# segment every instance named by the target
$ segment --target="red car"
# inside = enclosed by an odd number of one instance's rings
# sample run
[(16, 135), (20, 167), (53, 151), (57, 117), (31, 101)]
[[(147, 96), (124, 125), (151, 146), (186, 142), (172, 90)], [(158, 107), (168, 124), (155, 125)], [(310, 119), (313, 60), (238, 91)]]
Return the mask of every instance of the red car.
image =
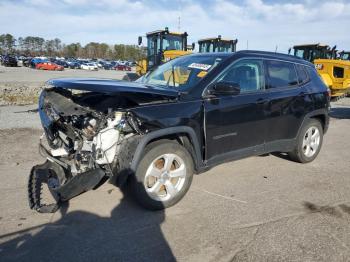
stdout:
[(126, 71), (131, 71), (131, 67), (126, 65), (117, 65), (115, 68), (115, 70)]
[(51, 62), (42, 62), (44, 63), (39, 63), (36, 65), (36, 69), (45, 70), (51, 70), (60, 71), (64, 70), (64, 67)]

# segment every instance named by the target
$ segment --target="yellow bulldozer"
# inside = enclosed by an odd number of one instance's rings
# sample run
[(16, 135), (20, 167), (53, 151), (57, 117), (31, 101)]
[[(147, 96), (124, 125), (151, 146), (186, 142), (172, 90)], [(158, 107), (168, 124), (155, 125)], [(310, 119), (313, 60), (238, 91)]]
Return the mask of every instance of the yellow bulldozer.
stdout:
[(198, 42), (199, 47), (199, 51), (200, 53), (217, 52), (235, 52), (236, 50), (236, 46), (238, 41), (237, 39), (233, 40), (226, 39), (222, 39), (221, 35), (220, 35), (216, 38), (212, 38), (200, 39)]
[[(187, 40), (188, 33), (184, 32), (185, 33), (170, 32), (167, 27), (163, 30), (158, 30), (150, 32), (146, 34), (147, 43), (146, 54), (146, 58), (141, 60), (136, 63), (136, 73), (127, 73), (123, 79), (129, 81), (133, 81), (145, 74), (153, 68), (163, 63), (180, 56), (192, 53), (191, 51), (188, 51)], [(138, 45), (141, 46), (143, 38), (142, 36), (138, 36)], [(192, 49), (194, 49), (194, 44), (192, 44)]]
[(332, 98), (340, 98), (346, 95), (350, 87), (350, 61), (341, 60), (337, 59), (337, 54), (336, 45), (331, 49), (328, 45), (324, 45), (317, 43), (319, 44), (297, 45), (293, 47), (295, 56), (302, 58), (311, 62), (315, 65), (316, 69), (326, 85), (330, 88)]

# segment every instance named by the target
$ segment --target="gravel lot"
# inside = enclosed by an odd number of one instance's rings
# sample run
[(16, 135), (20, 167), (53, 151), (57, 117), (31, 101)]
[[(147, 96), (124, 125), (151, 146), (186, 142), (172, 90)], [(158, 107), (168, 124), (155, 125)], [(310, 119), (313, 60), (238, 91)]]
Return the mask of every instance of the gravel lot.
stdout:
[(125, 72), (121, 71), (109, 70), (89, 71), (76, 69), (66, 69), (63, 71), (46, 71), (33, 69), (25, 67), (8, 67), (0, 66), (0, 105), (17, 105), (32, 104), (36, 102), (38, 93), (47, 80), (54, 78), (67, 77), (80, 77), (84, 78), (89, 77), (120, 79), (124, 76)]
[(349, 159), (350, 137), (350, 98), (332, 104), (332, 116), (329, 130), (325, 137), (323, 148), (315, 161), (305, 165), (292, 162), (280, 155), (253, 157), (221, 165), (195, 178), (187, 196), (177, 205), (164, 211), (154, 212), (145, 211), (126, 198), (120, 190), (108, 184), (73, 199), (56, 214), (39, 214), (29, 209), (27, 202), (27, 178), (32, 165), (45, 161), (37, 152), (37, 144), (41, 131), (37, 113), (22, 112), (37, 106), (14, 106), (0, 107), (0, 193), (0, 261), (214, 261), (350, 261), (350, 163)]

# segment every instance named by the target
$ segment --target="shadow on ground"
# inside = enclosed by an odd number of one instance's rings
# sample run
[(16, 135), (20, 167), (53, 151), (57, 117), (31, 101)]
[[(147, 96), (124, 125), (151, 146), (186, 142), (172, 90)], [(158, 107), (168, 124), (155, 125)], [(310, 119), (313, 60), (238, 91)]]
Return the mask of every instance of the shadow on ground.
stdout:
[[(112, 210), (110, 217), (101, 217), (92, 213), (81, 211), (75, 211), (66, 213), (65, 208), (61, 208), (62, 217), (59, 221), (45, 225), (37, 232), (22, 231), (13, 233), (16, 237), (0, 245), (0, 261), (7, 261), (115, 261), (175, 261), (172, 251), (162, 233), (160, 226), (165, 218), (164, 211), (156, 211), (158, 212), (147, 211), (139, 207), (124, 194), (124, 196), (119, 205)], [(0, 235), (0, 239), (6, 237)]]
[(330, 206), (326, 205), (324, 206), (320, 206), (310, 202), (304, 202), (303, 205), (306, 210), (310, 212), (314, 213), (318, 212), (319, 213), (337, 217), (342, 217), (344, 213), (345, 214), (350, 215), (350, 206), (343, 204), (338, 205), (334, 206)]
[(295, 162), (289, 157), (288, 153), (282, 152), (274, 152), (270, 154), (272, 155), (279, 158), (290, 161), (291, 161)]
[(350, 107), (337, 107), (335, 108), (331, 108), (330, 112), (330, 116), (333, 118), (340, 119), (350, 119)]

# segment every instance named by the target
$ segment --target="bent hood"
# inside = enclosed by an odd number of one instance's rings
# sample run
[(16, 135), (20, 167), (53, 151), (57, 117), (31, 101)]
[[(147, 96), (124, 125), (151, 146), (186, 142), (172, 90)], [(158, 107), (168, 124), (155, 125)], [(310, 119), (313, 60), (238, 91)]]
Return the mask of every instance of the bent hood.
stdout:
[(54, 79), (47, 81), (47, 84), (59, 88), (81, 90), (107, 94), (122, 93), (141, 93), (158, 95), (170, 97), (177, 97), (179, 94), (178, 90), (162, 88), (154, 86), (141, 83), (124, 81), (109, 79), (85, 78), (62, 78), (58, 79)]

